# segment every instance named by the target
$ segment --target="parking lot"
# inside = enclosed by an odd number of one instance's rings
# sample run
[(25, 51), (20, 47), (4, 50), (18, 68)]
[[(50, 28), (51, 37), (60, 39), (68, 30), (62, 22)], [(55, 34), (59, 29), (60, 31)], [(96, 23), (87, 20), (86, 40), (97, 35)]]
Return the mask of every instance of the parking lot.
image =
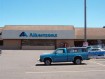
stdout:
[(2, 50), (2, 54), (0, 56), (0, 79), (104, 79), (105, 77), (105, 59), (93, 59), (85, 61), (84, 60), (82, 65), (75, 65), (71, 63), (54, 63), (50, 66), (45, 66), (44, 64), (37, 61), (39, 57), (40, 54), (48, 52), (49, 53), (53, 51), (54, 50)]

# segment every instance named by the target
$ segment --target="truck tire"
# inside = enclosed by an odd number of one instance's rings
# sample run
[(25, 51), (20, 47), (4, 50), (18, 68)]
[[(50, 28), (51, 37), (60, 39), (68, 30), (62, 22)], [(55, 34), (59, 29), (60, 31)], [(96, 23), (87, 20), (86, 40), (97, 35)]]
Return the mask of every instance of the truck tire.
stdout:
[(45, 59), (44, 62), (45, 65), (51, 65), (51, 60), (49, 59)]
[(80, 58), (76, 58), (74, 61), (74, 64), (79, 65), (81, 64), (82, 60)]

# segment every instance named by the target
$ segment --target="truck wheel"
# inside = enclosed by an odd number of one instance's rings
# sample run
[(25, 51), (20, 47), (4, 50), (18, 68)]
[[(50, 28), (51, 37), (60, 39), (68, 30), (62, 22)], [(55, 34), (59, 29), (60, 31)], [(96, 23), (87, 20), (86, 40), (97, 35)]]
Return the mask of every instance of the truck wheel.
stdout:
[(44, 64), (47, 65), (51, 65), (51, 60), (49, 59), (45, 59)]
[(74, 64), (78, 65), (81, 64), (82, 60), (80, 58), (76, 58), (74, 61)]

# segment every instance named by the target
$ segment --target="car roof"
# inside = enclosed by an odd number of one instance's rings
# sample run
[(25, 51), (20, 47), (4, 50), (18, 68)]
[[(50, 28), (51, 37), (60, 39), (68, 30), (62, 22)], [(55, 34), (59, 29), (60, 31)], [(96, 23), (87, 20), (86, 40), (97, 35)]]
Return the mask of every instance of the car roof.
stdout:
[(102, 49), (100, 48), (90, 48), (93, 49)]

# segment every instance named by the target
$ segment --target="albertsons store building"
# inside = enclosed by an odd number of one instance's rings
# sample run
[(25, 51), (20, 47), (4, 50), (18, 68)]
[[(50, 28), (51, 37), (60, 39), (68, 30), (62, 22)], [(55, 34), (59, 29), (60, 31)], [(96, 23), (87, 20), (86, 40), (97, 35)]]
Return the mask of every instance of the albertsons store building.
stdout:
[[(25, 49), (23, 50), (28, 49), (26, 50), (30, 49), (45, 50), (50, 49), (48, 50), (53, 50), (60, 47), (68, 47), (79, 46), (83, 46), (84, 38), (84, 28), (75, 28), (74, 26), (70, 25), (7, 25), (5, 26), (0, 28), (0, 49)], [(87, 31), (87, 37), (89, 45), (104, 44), (105, 44), (105, 28), (88, 28)]]

